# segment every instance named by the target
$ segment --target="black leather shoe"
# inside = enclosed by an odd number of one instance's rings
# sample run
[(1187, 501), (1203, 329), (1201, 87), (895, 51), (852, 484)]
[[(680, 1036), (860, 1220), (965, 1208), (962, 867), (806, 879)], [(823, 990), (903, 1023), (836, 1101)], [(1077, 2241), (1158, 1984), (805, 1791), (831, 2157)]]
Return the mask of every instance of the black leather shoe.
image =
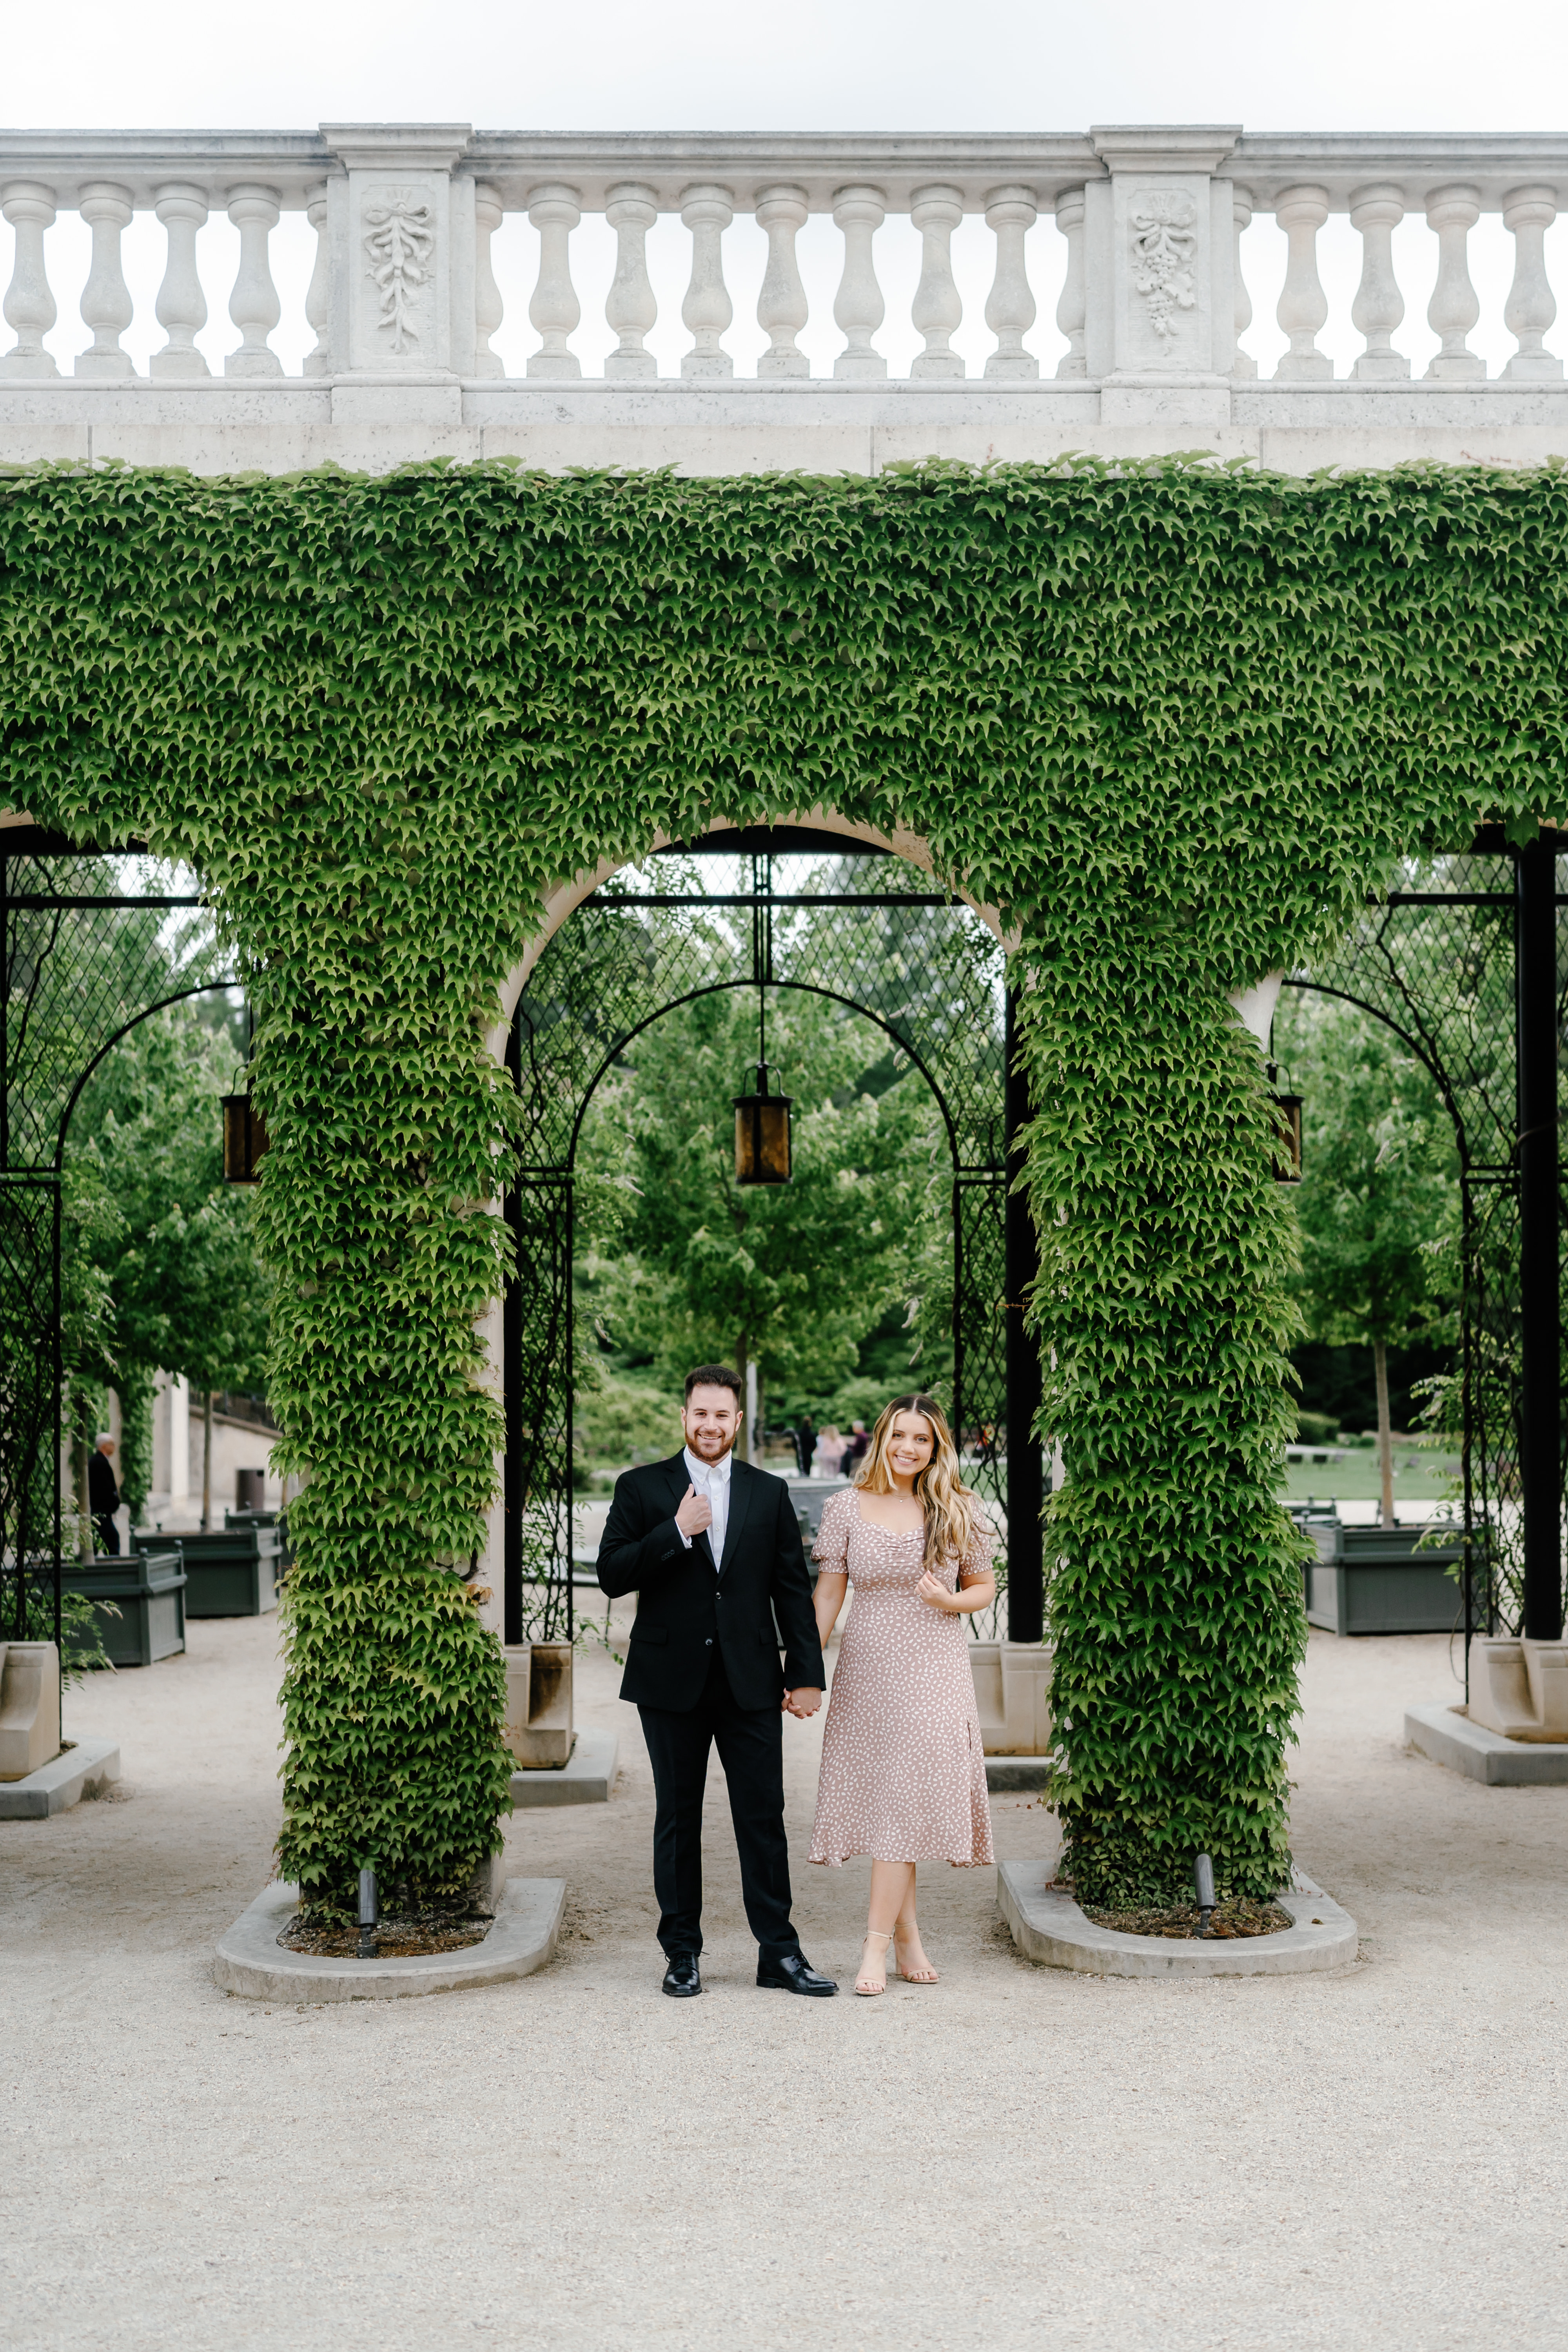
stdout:
[(701, 1987), (697, 1955), (689, 1953), (670, 1956), (663, 1980), (662, 1990), (673, 1998), (688, 1998), (700, 1994)]
[(831, 1997), (838, 1990), (835, 1980), (813, 1969), (799, 1950), (770, 1959), (760, 1957), (756, 1982), (760, 1988), (778, 1989), (810, 1997)]

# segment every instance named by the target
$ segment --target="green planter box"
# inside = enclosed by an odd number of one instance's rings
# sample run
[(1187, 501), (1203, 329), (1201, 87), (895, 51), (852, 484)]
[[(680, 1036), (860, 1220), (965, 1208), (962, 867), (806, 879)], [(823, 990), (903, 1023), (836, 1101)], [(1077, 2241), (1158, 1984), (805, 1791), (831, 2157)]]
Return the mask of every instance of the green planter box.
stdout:
[[(194, 1618), (260, 1615), (277, 1608), (278, 1539), (276, 1528), (247, 1527), (206, 1533), (182, 1533), (177, 1539), (184, 1556), (186, 1616)], [(150, 1544), (157, 1538), (139, 1531), (137, 1542)]]
[(101, 1558), (90, 1566), (76, 1564), (62, 1571), (62, 1588), (98, 1601), (110, 1601), (121, 1612), (118, 1617), (104, 1613), (99, 1618), (104, 1652), (116, 1667), (146, 1665), (185, 1650), (185, 1578), (179, 1546), (163, 1549), (139, 1551), (121, 1558)]
[(1451, 1544), (1417, 1549), (1424, 1531), (1418, 1528), (1337, 1527), (1331, 1551), (1306, 1565), (1308, 1622), (1342, 1635), (1450, 1632), (1462, 1610), (1462, 1586), (1453, 1571), (1462, 1561), (1463, 1549), (1457, 1537)]
[(235, 1507), (225, 1511), (225, 1531), (255, 1528), (275, 1528), (278, 1541), (275, 1580), (281, 1583), (295, 1558), (289, 1533), (287, 1510), (242, 1510)]

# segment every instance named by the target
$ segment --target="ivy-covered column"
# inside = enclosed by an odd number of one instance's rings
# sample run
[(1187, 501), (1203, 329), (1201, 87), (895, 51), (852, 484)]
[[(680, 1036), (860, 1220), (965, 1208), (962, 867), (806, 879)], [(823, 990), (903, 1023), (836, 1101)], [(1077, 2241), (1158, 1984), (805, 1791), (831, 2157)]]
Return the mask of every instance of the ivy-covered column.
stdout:
[(1295, 1410), (1284, 1385), (1295, 1313), (1287, 1290), (1294, 1229), (1271, 1169), (1272, 1124), (1256, 1045), (1205, 973), (1153, 955), (1126, 961), (1120, 986), (1107, 990), (1102, 971), (1046, 963), (1037, 973), (1027, 1034), (1039, 1111), (1031, 1132), (1031, 1195), (1042, 1241), (1038, 1308), (1047, 1370), (1046, 1423), (1058, 1440), (1067, 1479), (1048, 1507), (1046, 1544), (1054, 1665), (1053, 1714), (1067, 1769), (1057, 1788), (1069, 1870), (1081, 1900), (1108, 1905), (1173, 1900), (1190, 1891), (1194, 1854), (1206, 1850), (1227, 1893), (1265, 1895), (1288, 1880), (1286, 1755), (1305, 1639), (1298, 1543), (1273, 1489)]
[(417, 1903), (458, 1893), (496, 1844), (512, 1762), (500, 1739), (505, 1675), (497, 1636), (481, 1620), (478, 1587), (459, 1573), (484, 1545), (501, 1417), (484, 1374), (487, 1307), (500, 1286), (504, 1229), (489, 1207), (507, 1133), (507, 1084), (485, 1048), (478, 990), (455, 986), (416, 880), (418, 817), (405, 791), (388, 786), (379, 824), (369, 784), (345, 808), (356, 864), (374, 889), (345, 889), (342, 850), (300, 866), (302, 901), (252, 950), (261, 1014), (252, 1082), (271, 1138), (260, 1183), (261, 1241), (277, 1280), (268, 1393), (286, 1436), (274, 1459), (307, 1482), (289, 1513), (296, 1559), (283, 1598), (285, 1752), (280, 1866), (312, 1904), (345, 1905), (361, 1865)]

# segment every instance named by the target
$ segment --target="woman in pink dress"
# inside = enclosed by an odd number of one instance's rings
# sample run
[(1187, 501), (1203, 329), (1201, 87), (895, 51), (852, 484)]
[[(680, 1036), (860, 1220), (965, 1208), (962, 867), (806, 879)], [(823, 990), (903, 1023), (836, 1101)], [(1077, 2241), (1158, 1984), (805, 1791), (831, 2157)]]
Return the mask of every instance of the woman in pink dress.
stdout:
[(816, 1623), (824, 1645), (853, 1583), (855, 1598), (844, 1632), (827, 1712), (810, 1860), (836, 1866), (850, 1855), (872, 1855), (868, 1927), (855, 1990), (866, 1996), (885, 1990), (889, 1944), (900, 1973), (910, 1983), (938, 1981), (921, 1947), (915, 1913), (916, 1864), (925, 1858), (973, 1866), (994, 1861), (984, 1755), (967, 1646), (966, 1618), (994, 1601), (993, 1540), (973, 1492), (965, 1488), (946, 1421), (933, 1398), (918, 1392), (895, 1399), (880, 1414), (854, 1486), (826, 1502), (814, 1554), (820, 1571), (816, 1590)]

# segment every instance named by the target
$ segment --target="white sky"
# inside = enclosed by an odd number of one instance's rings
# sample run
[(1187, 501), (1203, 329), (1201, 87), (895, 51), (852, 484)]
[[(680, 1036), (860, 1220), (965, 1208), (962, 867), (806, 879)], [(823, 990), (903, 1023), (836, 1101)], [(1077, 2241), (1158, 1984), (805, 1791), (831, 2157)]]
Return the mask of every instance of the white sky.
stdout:
[[(442, 120), (502, 129), (1083, 129), (1095, 122), (1222, 121), (1253, 129), (1554, 130), (1568, 119), (1568, 10), (1562, 0), (1515, 0), (1504, 10), (1447, 0), (806, 0), (793, 8), (704, 0), (602, 0), (591, 8), (513, 0), (309, 0), (218, 9), (208, 0), (97, 0), (32, 8), (6, 7), (5, 116), (16, 126), (311, 127), (321, 121)], [(907, 317), (918, 269), (918, 241), (907, 222), (889, 220), (876, 243), (889, 319), (876, 341), (900, 375), (920, 344)], [(538, 343), (526, 318), (538, 242), (524, 218), (510, 216), (494, 244), (507, 317), (495, 345), (514, 373)], [(1512, 268), (1512, 241), (1492, 215), (1471, 236), (1471, 264), (1484, 314), (1472, 343), (1494, 371), (1513, 347), (1500, 316)], [(613, 341), (602, 320), (614, 246), (602, 220), (586, 219), (572, 243), (584, 321), (573, 342), (590, 373)], [(48, 236), (48, 268), (61, 318), (47, 342), (65, 370), (87, 340), (76, 309), (88, 262), (83, 224), (65, 214)], [(1258, 219), (1244, 242), (1256, 323), (1247, 341), (1267, 376), (1285, 344), (1274, 320), (1285, 242), (1271, 219)], [(285, 316), (272, 343), (291, 373), (310, 342), (301, 312), (314, 242), (299, 215), (286, 215), (271, 244)], [(737, 372), (751, 373), (763, 341), (753, 316), (764, 247), (753, 222), (740, 217), (724, 238)], [(679, 320), (690, 243), (674, 217), (660, 220), (648, 248), (662, 314), (649, 344), (668, 373), (689, 343)], [(801, 341), (822, 373), (842, 344), (829, 315), (843, 247), (830, 221), (813, 219), (800, 243), (814, 321)], [(1319, 240), (1332, 315), (1321, 341), (1342, 373), (1361, 343), (1348, 319), (1360, 266), (1360, 241), (1342, 215)], [(1395, 341), (1421, 374), (1436, 342), (1426, 321), (1436, 244), (1418, 216), (1395, 233), (1407, 317)], [(125, 237), (125, 264), (139, 313), (123, 341), (141, 369), (163, 337), (152, 312), (165, 246), (156, 221), (141, 214)], [(198, 243), (210, 320), (198, 342), (216, 369), (237, 339), (226, 314), (238, 238), (217, 208)], [(977, 372), (992, 342), (981, 318), (994, 248), (983, 221), (967, 219), (953, 243), (966, 319), (953, 342)], [(1029, 265), (1040, 318), (1027, 342), (1048, 374), (1065, 346), (1053, 323), (1066, 250), (1049, 217), (1030, 233)], [(1549, 268), (1568, 311), (1568, 217), (1549, 235)], [(0, 273), (9, 276), (8, 234), (0, 226)]]
[(5, 13), (4, 115), (12, 124), (307, 127), (321, 120), (444, 119), (508, 129), (1077, 129), (1094, 121), (1238, 121), (1252, 129), (1553, 129), (1567, 114), (1568, 15), (1559, 0), (1514, 0), (1498, 9), (1467, 0), (804, 0), (794, 7), (709, 0), (601, 0), (591, 7), (521, 0), (266, 0), (266, 5), (215, 7), (210, 0), (81, 0), (69, 6), (10, 3)]

